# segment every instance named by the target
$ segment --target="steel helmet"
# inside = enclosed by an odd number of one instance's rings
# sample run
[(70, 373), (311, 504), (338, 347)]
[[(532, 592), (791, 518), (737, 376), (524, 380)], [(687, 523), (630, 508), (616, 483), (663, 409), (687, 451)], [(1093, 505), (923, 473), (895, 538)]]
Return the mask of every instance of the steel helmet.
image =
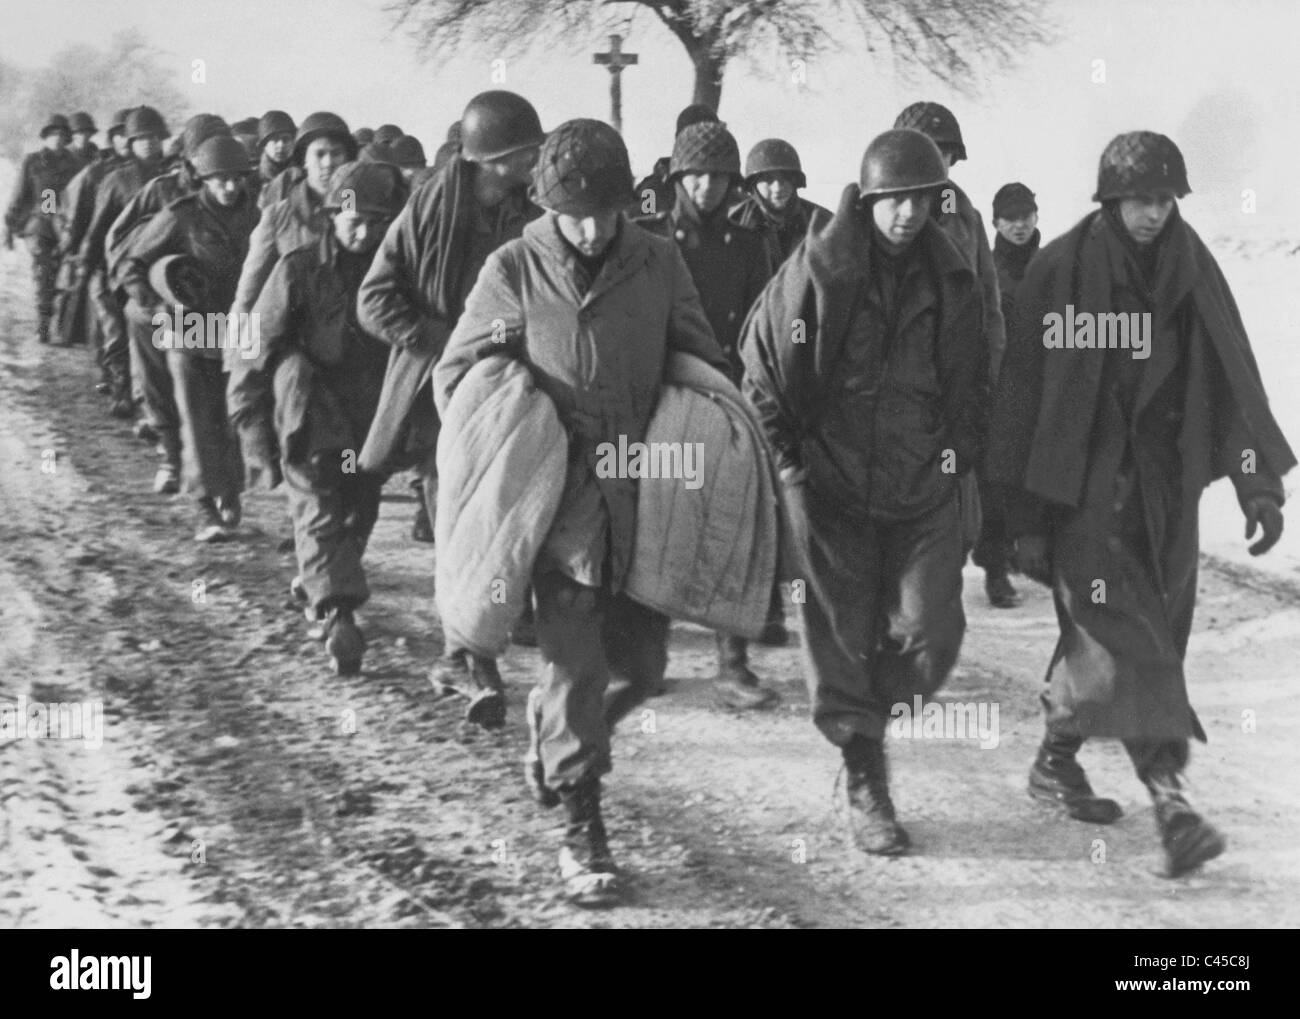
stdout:
[(257, 138), (257, 146), (259, 150), (264, 146), (271, 137), (277, 134), (287, 133), (292, 137), (296, 132), (297, 128), (292, 118), (285, 111), (275, 110), (270, 110), (263, 115), (258, 122), (256, 134)]
[(155, 109), (149, 106), (140, 106), (130, 110), (126, 121), (125, 130), (129, 140), (148, 134), (157, 135), (161, 140), (170, 137), (170, 133), (160, 113)]
[(44, 139), (48, 134), (61, 131), (65, 134), (70, 136), (72, 132), (69, 123), (68, 118), (59, 114), (53, 114), (48, 120), (41, 130), (39, 138)]
[(246, 149), (240, 141), (227, 133), (210, 137), (200, 145), (190, 158), (196, 176), (201, 179), (218, 174), (244, 174), (250, 172), (252, 168)]
[(473, 98), (467, 106), (462, 117), (462, 154), (465, 159), (477, 162), (491, 161), (530, 147), (540, 146), (545, 136), (535, 109), (525, 98), (509, 91), (495, 90), (482, 93)]
[(675, 141), (668, 180), (672, 181), (687, 173), (727, 173), (737, 178), (741, 175), (739, 149), (736, 140), (723, 123), (716, 121), (702, 121), (684, 128)]
[(70, 119), (70, 128), (73, 133), (80, 133), (95, 134), (98, 130), (92, 116), (87, 112), (82, 111), (74, 113)]
[(316, 112), (309, 115), (300, 125), (295, 139), (292, 158), (295, 163), (302, 164), (306, 149), (311, 142), (321, 137), (334, 137), (344, 144), (349, 161), (357, 159), (358, 145), (342, 118), (330, 112)]
[(126, 123), (132, 108), (123, 108), (116, 111), (113, 116), (108, 131), (108, 135), (110, 140), (115, 133), (124, 133), (126, 128)]
[(1118, 135), (1108, 144), (1100, 159), (1097, 190), (1092, 199), (1099, 202), (1144, 192), (1170, 191), (1179, 199), (1191, 192), (1183, 156), (1173, 141), (1164, 135), (1147, 131), (1137, 131)]
[(540, 150), (532, 187), (532, 198), (541, 206), (566, 215), (584, 216), (620, 208), (632, 199), (633, 177), (626, 145), (613, 127), (595, 119), (575, 119), (563, 123), (548, 135)]
[(393, 166), (398, 165), (391, 145), (376, 140), (363, 147), (356, 158), (361, 161), (375, 163), (381, 163)]
[(784, 140), (772, 138), (760, 141), (750, 150), (745, 163), (745, 186), (752, 189), (757, 177), (763, 173), (784, 172), (792, 175), (796, 187), (806, 187), (806, 177), (802, 170), (800, 159), (794, 147)]
[(680, 135), (684, 129), (695, 124), (705, 122), (717, 122), (719, 118), (714, 110), (705, 104), (691, 104), (684, 108), (679, 114), (676, 121), (675, 136)]
[(407, 197), (407, 188), (399, 170), (391, 164), (358, 160), (344, 164), (332, 174), (328, 191), (323, 202), (323, 207), (334, 210), (344, 210), (393, 217), (400, 211)]
[(191, 161), (201, 145), (210, 138), (222, 135), (231, 136), (231, 129), (224, 119), (216, 114), (197, 114), (187, 121), (180, 135), (181, 146), (180, 153)]
[(394, 124), (389, 123), (382, 125), (375, 130), (372, 141), (390, 145), (404, 134), (401, 128)]
[(407, 168), (421, 168), (426, 166), (426, 156), (421, 143), (416, 137), (409, 135), (403, 135), (394, 142), (391, 147), (393, 157), (399, 166)]
[(927, 134), (911, 129), (892, 129), (882, 133), (869, 144), (862, 159), (860, 178), (860, 191), (863, 197), (940, 187), (948, 182), (946, 163), (935, 142)]
[(894, 125), (895, 129), (910, 128), (924, 132), (941, 147), (949, 147), (954, 151), (953, 163), (966, 159), (967, 155), (957, 118), (949, 109), (938, 103), (926, 101), (910, 104), (897, 117)]
[(375, 135), (374, 129), (367, 127), (362, 127), (357, 129), (353, 132), (353, 136), (359, 146), (364, 146), (371, 143), (374, 139)]

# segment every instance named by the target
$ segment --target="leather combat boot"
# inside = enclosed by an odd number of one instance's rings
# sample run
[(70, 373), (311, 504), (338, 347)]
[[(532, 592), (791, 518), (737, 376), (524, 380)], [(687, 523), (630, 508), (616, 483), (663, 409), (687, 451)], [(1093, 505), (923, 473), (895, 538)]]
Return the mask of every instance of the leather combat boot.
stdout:
[(331, 666), (337, 675), (353, 675), (359, 673), (366, 644), (363, 635), (356, 625), (351, 609), (335, 607), (330, 609), (325, 621), (324, 629), (326, 649), (331, 661)]
[(1049, 727), (1029, 775), (1028, 790), (1031, 797), (1042, 802), (1055, 805), (1073, 819), (1095, 824), (1112, 824), (1122, 816), (1122, 810), (1116, 801), (1095, 795), (1076, 756), (1083, 742), (1082, 737), (1067, 735)]
[(743, 638), (716, 633), (718, 661), (717, 672), (715, 676), (715, 694), (723, 706), (736, 710), (753, 710), (770, 708), (780, 701), (776, 691), (761, 686), (758, 679), (747, 666), (747, 651), (748, 641)]
[(623, 900), (623, 890), (608, 845), (600, 807), (600, 780), (594, 777), (560, 793), (568, 816), (564, 842), (559, 855), (559, 865), (566, 898), (575, 905), (588, 908), (599, 908), (617, 905)]
[(464, 649), (458, 649), (443, 655), (430, 670), (429, 679), (436, 692), (441, 696), (454, 694), (468, 698), (465, 716), (466, 721), (488, 729), (504, 727), (506, 716), (505, 689), (494, 659), (478, 655)]
[(1016, 608), (1023, 602), (1023, 597), (1016, 589), (1011, 582), (1006, 568), (1003, 566), (995, 568), (986, 568), (985, 591), (990, 602), (994, 607), (1003, 608)]
[(855, 844), (864, 852), (874, 855), (902, 855), (910, 846), (910, 836), (897, 822), (888, 788), (887, 767), (883, 740), (856, 735), (842, 749), (845, 768), (844, 785), (847, 803), (847, 819)]
[(1174, 878), (1195, 870), (1202, 864), (1222, 854), (1226, 847), (1226, 838), (1194, 811), (1182, 794), (1178, 776), (1171, 772), (1150, 774), (1145, 783), (1154, 801), (1157, 824), (1165, 854), (1165, 877)]

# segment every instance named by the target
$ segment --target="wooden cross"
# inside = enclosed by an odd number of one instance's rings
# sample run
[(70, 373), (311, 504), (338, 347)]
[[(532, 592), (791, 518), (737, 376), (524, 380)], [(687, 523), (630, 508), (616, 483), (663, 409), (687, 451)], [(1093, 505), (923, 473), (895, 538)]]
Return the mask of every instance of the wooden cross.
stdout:
[(610, 41), (610, 52), (593, 54), (595, 64), (607, 66), (611, 76), (611, 98), (612, 124), (618, 132), (622, 133), (621, 110), (621, 74), (624, 67), (638, 64), (638, 55), (634, 53), (623, 53), (621, 49), (622, 35), (614, 34), (609, 37)]

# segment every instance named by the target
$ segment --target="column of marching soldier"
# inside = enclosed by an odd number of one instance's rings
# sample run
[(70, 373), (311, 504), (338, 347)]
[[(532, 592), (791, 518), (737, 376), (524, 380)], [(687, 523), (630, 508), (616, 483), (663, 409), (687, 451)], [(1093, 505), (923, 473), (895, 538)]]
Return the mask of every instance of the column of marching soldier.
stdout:
[[(292, 585), (338, 673), (357, 672), (366, 646), (353, 614), (369, 597), (362, 561), (386, 477), (408, 469), (419, 497), (414, 539), (457, 533), (448, 517), (473, 504), (462, 463), (438, 460), (440, 420), (449, 452), (485, 447), (514, 478), (537, 469), (521, 452), (548, 436), (561, 466), (529, 484), (547, 515), (510, 520), (510, 549), (526, 548), (528, 594), (513, 639), (539, 646), (545, 666), (529, 696), (526, 778), (539, 803), (567, 811), (559, 865), (565, 894), (582, 906), (617, 903), (625, 893), (605, 835), (599, 798), (614, 725), (663, 683), (669, 616), (627, 597), (628, 558), (639, 534), (637, 480), (595, 470), (598, 444), (643, 441), (669, 364), (694, 363), (717, 395), (744, 393), (779, 500), (781, 570), (743, 581), (767, 608), (761, 643), (787, 644), (779, 579), (800, 579), (804, 664), (816, 727), (843, 753), (842, 803), (855, 844), (868, 854), (902, 854), (911, 844), (890, 799), (884, 744), (892, 704), (937, 691), (956, 662), (964, 631), (960, 570), (972, 550), (993, 606), (1016, 607), (1015, 571), (1051, 588), (1062, 632), (1046, 673), (1046, 735), (1029, 775), (1031, 795), (1076, 820), (1105, 825), (1121, 816), (1118, 803), (1095, 795), (1076, 756), (1087, 736), (1121, 738), (1152, 798), (1169, 876), (1189, 872), (1224, 851), (1224, 838), (1189, 805), (1180, 786), (1191, 737), (1206, 738), (1188, 700), (1183, 664), (1196, 592), (1198, 496), (1217, 477), (1232, 479), (1258, 555), (1281, 535), (1282, 476), (1296, 461), (1273, 419), (1229, 285), (1176, 204), (1190, 189), (1181, 153), (1169, 138), (1146, 130), (1117, 135), (1101, 153), (1094, 212), (1040, 251), (1035, 193), (1012, 182), (994, 196), (992, 250), (979, 214), (949, 172), (967, 153), (956, 118), (937, 102), (915, 102), (871, 143), (833, 213), (798, 196), (806, 181), (795, 147), (778, 138), (758, 142), (742, 167), (736, 139), (710, 109), (691, 105), (679, 116), (672, 153), (635, 185), (622, 138), (601, 121), (571, 120), (546, 133), (525, 98), (499, 90), (474, 97), (427, 169), (421, 144), (392, 125), (353, 133), (336, 114), (315, 112), (298, 125), (280, 110), (231, 125), (212, 113), (193, 117), (172, 144), (162, 117), (147, 105), (117, 112), (99, 154), (90, 116), (52, 117), (23, 165), (4, 225), (31, 248), (41, 342), (92, 342), (112, 410), (159, 450), (155, 489), (194, 500), (198, 541), (225, 540), (238, 525), (244, 483), (285, 486), (298, 565)], [(467, 698), (470, 722), (500, 727), (506, 706), (494, 652), (450, 636), (430, 680)], [(1047, 347), (1043, 317), (1070, 305), (1076, 314), (1146, 313), (1153, 323), (1149, 358), (1121, 349)], [(750, 671), (746, 638), (718, 633), (716, 695), (733, 710), (769, 707), (778, 697)], [(252, 316), (256, 344), (224, 336), (187, 344), (166, 327), (176, 310)], [(696, 555), (676, 519), (656, 532), (668, 558)], [(475, 433), (465, 423), (487, 406), (513, 424)], [(480, 551), (457, 544), (438, 551), (467, 563)]]

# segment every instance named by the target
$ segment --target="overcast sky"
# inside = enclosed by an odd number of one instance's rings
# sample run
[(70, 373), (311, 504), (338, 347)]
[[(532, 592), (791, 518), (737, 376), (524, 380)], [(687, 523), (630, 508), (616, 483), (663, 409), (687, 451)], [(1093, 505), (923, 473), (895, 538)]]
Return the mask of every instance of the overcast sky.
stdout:
[[(809, 62), (806, 86), (793, 83), (787, 61), (778, 55), (729, 68), (720, 111), (745, 151), (762, 137), (785, 136), (801, 151), (809, 179), (808, 197), (833, 205), (844, 182), (855, 178), (863, 148), (908, 102), (925, 97), (949, 104), (961, 121), (970, 158), (953, 172), (987, 217), (993, 191), (1008, 180), (1021, 179), (1039, 194), (1044, 235), (1058, 234), (1089, 208), (1098, 157), (1107, 140), (1120, 131), (1145, 128), (1168, 133), (1185, 149), (1194, 194), (1183, 203), (1186, 217), (1205, 232), (1300, 233), (1300, 203), (1294, 183), (1300, 110), (1300, 74), (1293, 41), (1300, 35), (1300, 2), (1282, 0), (1055, 0), (1062, 42), (1032, 55), (1017, 73), (995, 72), (976, 97), (956, 93), (926, 78), (904, 83), (887, 63), (869, 56), (849, 25), (831, 33), (844, 40), (843, 49)], [(520, 91), (537, 105), (546, 128), (576, 115), (609, 119), (608, 73), (591, 63), (591, 52), (607, 47), (601, 36), (508, 62), (504, 87), (491, 81), (494, 50), (482, 46), (439, 64), (418, 62), (412, 42), (395, 32), (380, 0), (102, 0), (94, 4), (70, 0), (8, 1), (0, 57), (35, 67), (68, 42), (104, 43), (117, 28), (136, 24), (175, 66), (177, 86), (201, 109), (234, 119), (277, 106), (299, 119), (316, 108), (335, 110), (354, 127), (392, 121), (421, 138), (430, 154), (473, 93), (497, 86)], [(646, 10), (630, 18), (624, 49), (640, 53), (640, 64), (623, 75), (625, 132), (637, 174), (647, 172), (656, 156), (670, 153), (674, 116), (691, 98), (690, 65), (680, 47)], [(206, 61), (207, 83), (191, 84), (191, 63)], [(1253, 189), (1258, 212), (1242, 212), (1241, 190)], [(1096, 60), (1105, 60), (1105, 84), (1093, 83)], [(1206, 112), (1194, 130), (1185, 120), (1196, 107)], [(100, 117), (121, 103), (106, 95)]]

